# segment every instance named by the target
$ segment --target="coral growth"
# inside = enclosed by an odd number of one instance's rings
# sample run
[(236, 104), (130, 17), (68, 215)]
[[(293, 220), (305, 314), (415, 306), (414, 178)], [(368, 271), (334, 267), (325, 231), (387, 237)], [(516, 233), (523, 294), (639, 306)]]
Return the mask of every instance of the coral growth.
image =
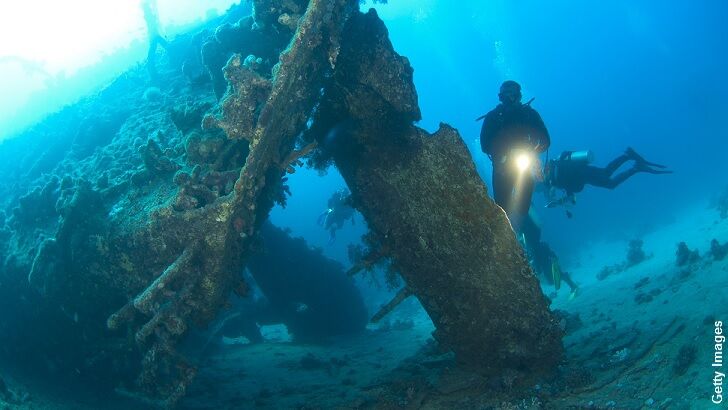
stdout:
[(60, 196), (61, 182), (57, 176), (52, 176), (48, 182), (42, 187), (36, 187), (31, 191), (18, 199), (18, 206), (13, 209), (13, 219), (10, 223), (11, 225), (30, 224), (36, 224), (41, 222), (45, 219), (57, 217), (56, 204)]
[(271, 82), (243, 64), (242, 56), (238, 54), (230, 58), (224, 70), (225, 77), (231, 86), (230, 94), (221, 103), (221, 118), (208, 115), (203, 119), (203, 129), (221, 128), (230, 139), (244, 139), (252, 144), (256, 137), (254, 133), (259, 114), (271, 91)]
[(679, 267), (682, 267), (690, 265), (700, 260), (700, 256), (698, 250), (690, 250), (685, 242), (681, 242), (677, 245), (675, 265)]
[(191, 172), (181, 171), (176, 174), (174, 178), (174, 183), (180, 187), (173, 204), (175, 211), (184, 211), (203, 207), (214, 202), (222, 196), (225, 196), (232, 192), (235, 182), (238, 178), (239, 172), (234, 170), (222, 172), (214, 171), (208, 171), (203, 173), (203, 167), (197, 164)]
[(212, 103), (208, 101), (188, 101), (173, 107), (170, 111), (170, 116), (171, 120), (179, 131), (184, 134), (187, 134), (191, 130), (200, 128), (202, 119), (205, 113), (212, 107)]
[(630, 240), (628, 247), (627, 257), (625, 262), (627, 268), (634, 266), (644, 261), (647, 257), (642, 247), (644, 243), (641, 239)]
[[(347, 1), (313, 1), (280, 63), (272, 81), (255, 74), (233, 57), (226, 68), (231, 91), (222, 103), (222, 118), (207, 117), (206, 124), (222, 127), (230, 140), (243, 139), (250, 141), (250, 151), (243, 168), (228, 172), (207, 171), (197, 164), (191, 172), (180, 171), (173, 180), (180, 187), (172, 208), (160, 207), (152, 213), (151, 231), (146, 234), (153, 250), (163, 243), (165, 252), (155, 258), (160, 269), (150, 275), (156, 279), (140, 289), (132, 299), (108, 319), (109, 329), (128, 327), (145, 353), (138, 385), (146, 394), (163, 399), (166, 404), (174, 404), (184, 393), (194, 371), (176, 351), (175, 346), (191, 322), (208, 322), (225, 301), (231, 289), (243, 296), (247, 288), (238, 274), (242, 269), (242, 258), (275, 201), (281, 198), (284, 187), (282, 178), (287, 165), (281, 163), (294, 152), (295, 137), (303, 130), (319, 96), (326, 70), (330, 67), (330, 46), (335, 43), (351, 8)], [(331, 15), (332, 19), (323, 19), (325, 14)], [(161, 256), (168, 258), (165, 264)]]
[[(303, 239), (290, 237), (288, 233), (267, 222), (261, 227), (262, 250), (252, 252), (247, 265), (251, 274), (267, 299), (272, 309), (297, 340), (320, 340), (325, 337), (335, 335), (356, 333), (362, 331), (367, 321), (367, 312), (361, 297), (351, 278), (347, 276), (341, 265), (324, 257), (321, 253), (311, 250)], [(305, 311), (295, 308), (305, 304)], [(286, 259), (279, 256), (286, 255)]]
[(694, 362), (697, 356), (697, 348), (693, 345), (683, 345), (679, 350), (674, 359), (672, 367), (672, 370), (675, 375), (680, 376), (684, 374), (690, 367)]
[(724, 259), (728, 253), (728, 243), (720, 244), (717, 239), (712, 239), (711, 244), (710, 253), (715, 261), (720, 261)]
[(176, 171), (181, 167), (168, 157), (172, 152), (163, 152), (159, 145), (155, 140), (150, 138), (147, 143), (139, 148), (139, 153), (145, 167), (132, 175), (132, 182), (138, 186), (146, 184), (156, 178)]
[(623, 262), (612, 265), (604, 266), (597, 275), (597, 280), (603, 280), (612, 275), (620, 273), (632, 267), (641, 263), (652, 256), (646, 254), (643, 249), (644, 242), (640, 239), (635, 239), (630, 241), (628, 245), (626, 258)]
[(256, 55), (254, 68), (258, 74), (267, 77), (271, 75), (271, 70), (278, 60), (279, 53), (285, 49), (306, 6), (302, 0), (293, 1), (289, 0), (256, 0), (254, 4), (254, 11), (253, 16), (244, 17), (234, 24), (224, 24), (215, 29), (215, 34), (204, 42), (201, 48), (202, 62), (207, 69), (213, 82), (213, 88), (218, 99), (223, 97), (228, 86), (223, 69), (232, 54), (238, 54), (244, 56)]
[(640, 292), (636, 294), (634, 299), (636, 304), (643, 304), (652, 302), (655, 296), (656, 296), (663, 292), (658, 288), (655, 288), (648, 292)]

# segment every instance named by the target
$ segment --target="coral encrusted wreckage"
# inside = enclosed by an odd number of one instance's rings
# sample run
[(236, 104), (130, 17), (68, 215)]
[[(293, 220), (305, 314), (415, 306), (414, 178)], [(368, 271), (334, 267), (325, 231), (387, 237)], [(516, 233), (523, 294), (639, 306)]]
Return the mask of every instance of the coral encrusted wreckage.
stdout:
[[(92, 151), (85, 145), (62, 147), (76, 163), (66, 162), (58, 152), (39, 155), (25, 168), (33, 171), (18, 178), (33, 187), (26, 196), (3, 198), (4, 205), (16, 207), (12, 215), (2, 218), (0, 254), (6, 277), (0, 287), (0, 301), (23, 295), (28, 311), (15, 322), (2, 318), (0, 328), (21, 329), (2, 341), (21, 346), (13, 337), (33, 339), (22, 323), (58, 317), (57, 326), (42, 330), (47, 334), (65, 334), (51, 346), (36, 341), (26, 345), (27, 349), (72, 351), (59, 365), (90, 375), (102, 372), (118, 392), (171, 408), (183, 397), (197, 370), (178, 347), (193, 327), (208, 325), (227, 304), (232, 293), (245, 297), (251, 287), (242, 277), (250, 251), (274, 204), (287, 201), (286, 177), (306, 155), (314, 167), (337, 166), (352, 193), (353, 204), (364, 216), (378, 245), (376, 259), (387, 258), (404, 279), (406, 287), (378, 318), (409, 296), (417, 296), (435, 323), (435, 340), (467, 368), (488, 374), (528, 369), (533, 377), (549, 372), (562, 358), (561, 333), (504, 213), (491, 199), (457, 130), (444, 124), (432, 135), (412, 124), (421, 118), (408, 60), (394, 52), (384, 24), (373, 10), (362, 14), (357, 0), (255, 0), (253, 16), (220, 27), (201, 55), (210, 71), (226, 52), (246, 50), (233, 44), (236, 38), (259, 38), (257, 54), (233, 53), (222, 70), (228, 88), (221, 100), (187, 101), (168, 111), (159, 109), (160, 99), (145, 99), (150, 114), (126, 113), (120, 131), (110, 130), (109, 143)], [(279, 51), (282, 36), (288, 36), (288, 46)], [(269, 55), (280, 53), (278, 63), (269, 61)], [(144, 79), (125, 78), (141, 87)], [(121, 140), (122, 133), (137, 135)], [(115, 93), (114, 84), (104, 92)]]

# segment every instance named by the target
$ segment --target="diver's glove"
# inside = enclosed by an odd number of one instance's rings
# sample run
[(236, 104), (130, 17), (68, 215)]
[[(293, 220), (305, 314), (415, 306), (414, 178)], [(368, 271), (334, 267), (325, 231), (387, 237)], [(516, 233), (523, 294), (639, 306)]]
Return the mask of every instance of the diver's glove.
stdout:
[(552, 208), (563, 205), (574, 205), (576, 204), (575, 197), (574, 195), (566, 195), (561, 198), (557, 200), (554, 200), (548, 203), (547, 203), (546, 207), (548, 208)]

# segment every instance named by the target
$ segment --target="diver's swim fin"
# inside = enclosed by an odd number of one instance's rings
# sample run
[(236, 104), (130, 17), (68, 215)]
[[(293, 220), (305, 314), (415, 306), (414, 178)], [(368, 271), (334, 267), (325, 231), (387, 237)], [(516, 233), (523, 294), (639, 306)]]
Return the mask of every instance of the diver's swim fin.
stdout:
[(655, 169), (651, 167), (648, 163), (637, 162), (634, 168), (640, 172), (642, 172), (654, 174), (671, 174), (674, 172), (673, 171), (665, 169)]
[(555, 289), (558, 290), (560, 289), (561, 281), (561, 269), (559, 265), (558, 259), (554, 258), (552, 260), (551, 267), (551, 271)]
[(569, 295), (568, 300), (570, 301), (577, 297), (580, 292), (579, 291), (579, 287), (574, 287), (576, 288), (573, 288)]
[(661, 169), (667, 168), (667, 166), (661, 164), (650, 162), (640, 155), (632, 148), (628, 147), (625, 152), (627, 156), (633, 159), (638, 163)]

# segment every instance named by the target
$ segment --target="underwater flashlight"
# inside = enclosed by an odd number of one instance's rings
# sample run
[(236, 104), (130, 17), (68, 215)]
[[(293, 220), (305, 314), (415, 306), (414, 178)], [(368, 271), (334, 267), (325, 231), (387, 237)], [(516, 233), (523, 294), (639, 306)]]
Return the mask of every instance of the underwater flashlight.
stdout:
[(531, 157), (528, 153), (522, 152), (517, 155), (516, 160), (516, 165), (518, 170), (522, 173), (529, 169), (531, 165), (532, 159)]

